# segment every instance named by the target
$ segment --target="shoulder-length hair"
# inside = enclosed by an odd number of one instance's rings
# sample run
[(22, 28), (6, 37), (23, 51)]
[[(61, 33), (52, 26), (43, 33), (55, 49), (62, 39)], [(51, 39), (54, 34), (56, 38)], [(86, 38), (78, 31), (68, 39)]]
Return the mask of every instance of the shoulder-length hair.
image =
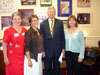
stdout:
[(67, 25), (68, 28), (70, 28), (69, 21), (70, 19), (74, 19), (76, 23), (75, 26), (76, 27), (78, 27), (78, 23), (76, 17), (74, 15), (70, 15), (68, 18)]

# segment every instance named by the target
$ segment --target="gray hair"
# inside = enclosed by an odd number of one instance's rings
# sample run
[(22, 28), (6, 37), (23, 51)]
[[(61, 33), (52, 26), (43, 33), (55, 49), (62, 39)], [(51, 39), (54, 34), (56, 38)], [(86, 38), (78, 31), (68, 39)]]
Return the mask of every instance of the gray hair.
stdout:
[(56, 10), (54, 6), (50, 6), (49, 8), (48, 6), (48, 11), (50, 9), (54, 9), (56, 13)]
[(13, 21), (13, 17), (16, 15), (20, 16), (22, 20), (22, 16), (19, 12), (15, 12), (13, 13), (12, 14), (12, 19)]

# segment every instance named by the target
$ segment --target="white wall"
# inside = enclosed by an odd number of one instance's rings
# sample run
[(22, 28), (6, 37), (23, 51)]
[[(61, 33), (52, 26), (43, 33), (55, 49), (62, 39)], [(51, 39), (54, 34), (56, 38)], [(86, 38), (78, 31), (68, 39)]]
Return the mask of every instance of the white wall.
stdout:
[[(92, 20), (92, 25), (90, 26), (84, 27), (80, 26), (78, 27), (84, 31), (87, 31), (88, 33), (88, 37), (93, 37), (90, 39), (88, 38), (86, 41), (86, 45), (89, 46), (98, 46), (98, 40), (100, 40), (100, 38), (94, 38), (96, 37), (100, 37), (100, 13), (99, 15), (100, 11), (100, 7), (99, 9), (100, 5), (100, 0), (91, 0), (91, 7), (90, 8), (86, 7), (88, 8), (84, 7), (86, 8), (81, 8), (77, 7), (77, 0), (73, 0), (72, 5), (72, 11), (75, 16), (76, 11), (77, 12), (92, 12), (92, 17), (93, 15)], [(47, 14), (47, 7), (41, 7), (40, 4), (40, 0), (35, 0), (37, 1), (36, 4), (37, 5), (21, 5), (21, 0), (14, 0), (14, 7), (15, 11), (18, 11), (18, 9), (34, 9), (34, 13), (37, 14)], [(57, 6), (58, 5), (57, 2), (59, 0), (52, 0), (52, 5), (57, 9), (58, 9)], [(56, 17), (62, 20), (65, 20), (69, 17), (57, 17), (57, 14)], [(1, 40), (3, 36), (2, 31), (1, 29), (0, 30), (0, 38)], [(12, 13), (4, 15), (2, 15), (1, 13), (0, 18), (1, 19), (1, 16), (10, 16)], [(0, 28), (1, 28), (1, 20), (0, 21)], [(57, 10), (56, 11), (57, 13)]]

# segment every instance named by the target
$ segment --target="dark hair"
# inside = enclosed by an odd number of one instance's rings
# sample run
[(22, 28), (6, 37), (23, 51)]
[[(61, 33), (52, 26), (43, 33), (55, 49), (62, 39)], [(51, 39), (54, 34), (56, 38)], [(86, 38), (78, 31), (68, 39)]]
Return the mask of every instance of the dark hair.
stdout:
[(75, 27), (78, 27), (78, 25), (76, 17), (74, 15), (70, 15), (68, 18), (67, 25), (68, 28), (70, 28), (69, 21), (72, 17), (75, 21), (76, 22)]
[(22, 16), (19, 12), (15, 12), (13, 13), (12, 14), (12, 19), (13, 21), (13, 17), (16, 15), (20, 16), (22, 20)]
[(33, 18), (37, 18), (38, 21), (38, 16), (36, 15), (32, 15), (28, 17), (29, 21), (30, 24), (32, 19)]

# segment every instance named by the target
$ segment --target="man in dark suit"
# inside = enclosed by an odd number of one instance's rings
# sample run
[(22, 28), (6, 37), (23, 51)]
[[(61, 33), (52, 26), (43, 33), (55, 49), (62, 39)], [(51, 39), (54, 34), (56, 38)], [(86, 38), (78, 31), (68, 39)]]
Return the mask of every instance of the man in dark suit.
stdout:
[[(49, 7), (48, 10), (47, 14), (48, 12), (48, 19), (44, 20), (40, 25), (40, 30), (43, 35), (44, 43), (45, 59), (44, 57), (45, 71), (46, 75), (53, 75), (51, 74), (56, 75), (60, 75), (60, 64), (58, 60), (61, 54), (61, 52), (64, 53), (65, 45), (64, 31), (63, 27), (63, 23), (62, 21), (55, 18), (56, 12), (55, 8), (53, 7)], [(52, 73), (52, 69), (53, 67), (53, 71)]]

